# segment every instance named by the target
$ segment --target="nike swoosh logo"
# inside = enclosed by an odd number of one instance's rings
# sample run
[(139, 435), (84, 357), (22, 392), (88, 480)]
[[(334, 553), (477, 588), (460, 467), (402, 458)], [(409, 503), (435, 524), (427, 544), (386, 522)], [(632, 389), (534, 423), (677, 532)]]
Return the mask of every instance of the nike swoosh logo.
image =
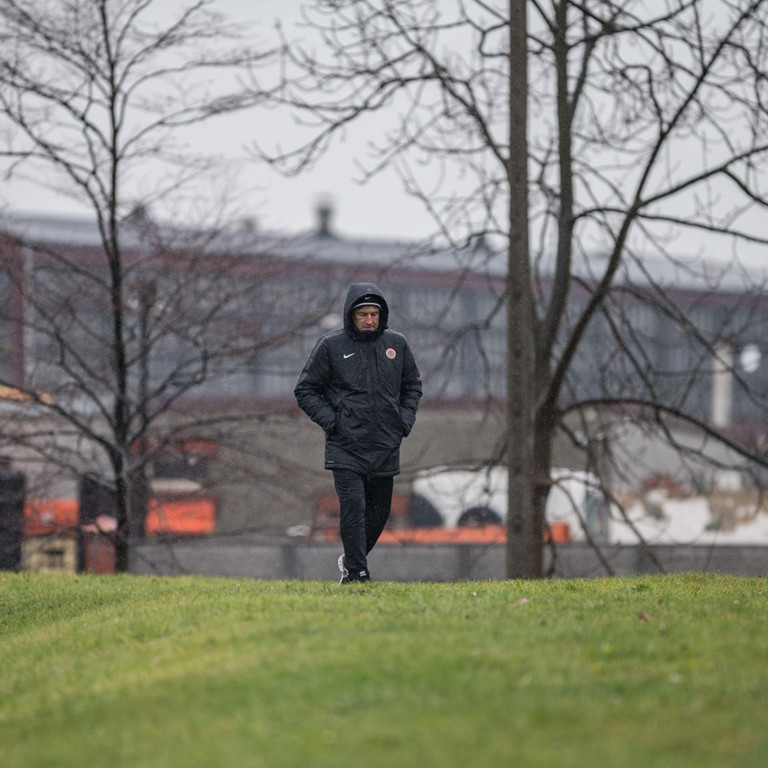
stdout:
[(350, 353), (348, 354), (344, 354), (343, 357), (345, 359), (347, 359), (355, 354), (356, 353)]

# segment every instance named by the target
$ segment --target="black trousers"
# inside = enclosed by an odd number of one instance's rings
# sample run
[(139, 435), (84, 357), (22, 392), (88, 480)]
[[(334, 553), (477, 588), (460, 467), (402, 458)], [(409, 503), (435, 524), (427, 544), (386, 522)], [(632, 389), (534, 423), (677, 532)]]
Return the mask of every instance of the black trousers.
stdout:
[(353, 471), (340, 469), (333, 471), (334, 483), (340, 506), (340, 533), (345, 555), (345, 564), (348, 571), (367, 570), (367, 556), (378, 540), (386, 524), (390, 514), (394, 481), (394, 477), (365, 477)]

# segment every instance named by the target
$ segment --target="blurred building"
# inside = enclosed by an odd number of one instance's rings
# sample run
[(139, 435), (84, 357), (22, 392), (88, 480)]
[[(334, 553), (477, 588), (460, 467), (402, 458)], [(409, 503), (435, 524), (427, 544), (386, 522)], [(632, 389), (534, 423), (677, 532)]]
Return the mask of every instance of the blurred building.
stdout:
[[(274, 534), (309, 522), (316, 512), (315, 500), (330, 484), (322, 468), (322, 435), (296, 409), (291, 390), (318, 335), (341, 325), (340, 313), (348, 285), (359, 279), (378, 283), (391, 305), (390, 325), (407, 335), (424, 375), (425, 395), (416, 431), (404, 446), (404, 484), (416, 469), (442, 463), (481, 461), (498, 454), (502, 436), (505, 375), (505, 256), (482, 237), (456, 248), (437, 250), (412, 243), (344, 238), (333, 231), (330, 209), (319, 210), (317, 230), (292, 237), (263, 233), (247, 223), (236, 230), (195, 234), (160, 230), (140, 211), (124, 236), (126, 330), (132, 349), (131, 385), (138, 393), (168, 381), (184, 390), (178, 401), (189, 412), (238, 415), (239, 443), (251, 445), (251, 461), (236, 458), (229, 444), (199, 430), (165, 446), (149, 469), (150, 491), (168, 500), (185, 493), (202, 493), (216, 506), (216, 530)], [(661, 260), (627, 261), (601, 311), (590, 323), (567, 375), (562, 405), (586, 400), (606, 402), (636, 400), (639, 409), (654, 391), (680, 415), (759, 440), (766, 432), (768, 373), (768, 300), (754, 276), (732, 265), (721, 267)], [(48, 217), (17, 217), (4, 221), (0, 250), (0, 384), (80, 407), (90, 426), (99, 422), (95, 399), (82, 397), (84, 387), (100, 389), (106, 404), (114, 362), (105, 351), (111, 335), (107, 268), (98, 231), (94, 222)], [(96, 444), (64, 422), (43, 401), (0, 404), (4, 428), (2, 452), (25, 463), (35, 482), (49, 481), (48, 496), (75, 495), (80, 475), (105, 469)], [(598, 253), (576, 270), (565, 322), (573, 326), (589, 300), (602, 261)], [(56, 449), (41, 458), (22, 434), (21, 422)], [(574, 446), (565, 441), (556, 450), (556, 461), (571, 463)], [(542, 300), (552, 288), (545, 266), (536, 287)], [(58, 341), (67, 335), (67, 353)]]

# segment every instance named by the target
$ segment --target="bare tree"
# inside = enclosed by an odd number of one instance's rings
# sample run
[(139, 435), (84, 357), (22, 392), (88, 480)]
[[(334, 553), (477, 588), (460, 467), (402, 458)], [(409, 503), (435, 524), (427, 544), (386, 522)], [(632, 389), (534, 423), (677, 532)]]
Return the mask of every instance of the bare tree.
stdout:
[[(287, 173), (299, 173), (311, 165), (336, 137), (358, 123), (369, 132), (371, 154), (363, 166), (362, 179), (391, 168), (401, 175), (405, 190), (419, 198), (433, 215), (440, 238), (457, 246), (482, 235), (508, 252), (508, 461), (511, 486), (507, 567), (509, 577), (540, 577), (543, 512), (549, 489), (554, 437), (564, 430), (594, 453), (586, 418), (576, 436), (567, 420), (601, 405), (656, 423), (661, 434), (670, 435), (667, 418), (682, 420), (721, 440), (749, 460), (764, 461), (764, 454), (711, 422), (689, 394), (716, 352), (718, 336), (733, 339), (734, 326), (697, 334), (697, 351), (685, 362), (660, 371), (633, 325), (624, 297), (633, 286), (688, 339), (696, 337), (695, 322), (676, 306), (665, 272), (683, 273), (716, 291), (728, 287), (704, 274), (701, 258), (729, 252), (733, 263), (722, 266), (721, 279), (734, 270), (744, 247), (768, 244), (755, 213), (764, 210), (768, 128), (765, 99), (768, 3), (760, 0), (667, 0), (661, 3), (550, 0), (436, 3), (426, 0), (322, 0), (306, 10), (305, 23), (318, 37), (314, 43), (284, 39), (284, 63), (278, 101), (297, 110), (311, 131), (307, 142), (287, 152), (259, 151)], [(604, 374), (578, 387), (584, 369), (577, 364), (589, 334), (597, 327), (608, 328), (619, 354), (598, 362)], [(526, 148), (531, 180), (528, 196), (520, 192), (521, 120), (527, 108), (530, 130)], [(678, 378), (677, 386), (658, 386), (666, 372)], [(764, 410), (766, 400), (753, 388), (755, 403)], [(531, 232), (530, 254), (520, 230)], [(521, 64), (527, 51), (528, 75)]]
[[(168, 209), (188, 186), (209, 183), (218, 158), (189, 154), (182, 140), (187, 129), (249, 107), (257, 97), (239, 87), (236, 73), (264, 59), (241, 30), (213, 11), (214, 3), (203, 0), (174, 6), (153, 0), (75, 0), (66, 3), (0, 1), (0, 103), (6, 139), (0, 154), (6, 160), (7, 176), (30, 178), (79, 199), (95, 215), (99, 246), (90, 264), (71, 253), (36, 252), (45, 265), (27, 299), (34, 304), (34, 322), (48, 344), (46, 362), (64, 376), (71, 395), (48, 405), (77, 432), (96, 442), (106, 454), (115, 478), (118, 570), (127, 569), (129, 512), (137, 462), (131, 453), (150, 422), (169, 412), (172, 403), (222, 369), (226, 355), (239, 355), (221, 329), (236, 302), (247, 298), (223, 287), (225, 269), (238, 267), (219, 258), (217, 267), (188, 255), (188, 245), (168, 245), (156, 228), (152, 240), (144, 212), (159, 201)], [(180, 351), (175, 359), (164, 358), (160, 351), (170, 335)], [(106, 426), (98, 429), (83, 414), (84, 400)], [(33, 382), (11, 382), (32, 389)], [(172, 275), (185, 277), (183, 287)], [(148, 376), (148, 360), (156, 369)]]

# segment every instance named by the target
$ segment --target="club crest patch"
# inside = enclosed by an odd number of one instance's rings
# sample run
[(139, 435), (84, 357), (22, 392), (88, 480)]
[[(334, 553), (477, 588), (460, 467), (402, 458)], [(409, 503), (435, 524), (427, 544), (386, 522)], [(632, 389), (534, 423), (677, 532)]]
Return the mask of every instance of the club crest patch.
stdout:
[(397, 354), (395, 349), (390, 347), (386, 349), (385, 354), (388, 359), (393, 360), (396, 358)]

